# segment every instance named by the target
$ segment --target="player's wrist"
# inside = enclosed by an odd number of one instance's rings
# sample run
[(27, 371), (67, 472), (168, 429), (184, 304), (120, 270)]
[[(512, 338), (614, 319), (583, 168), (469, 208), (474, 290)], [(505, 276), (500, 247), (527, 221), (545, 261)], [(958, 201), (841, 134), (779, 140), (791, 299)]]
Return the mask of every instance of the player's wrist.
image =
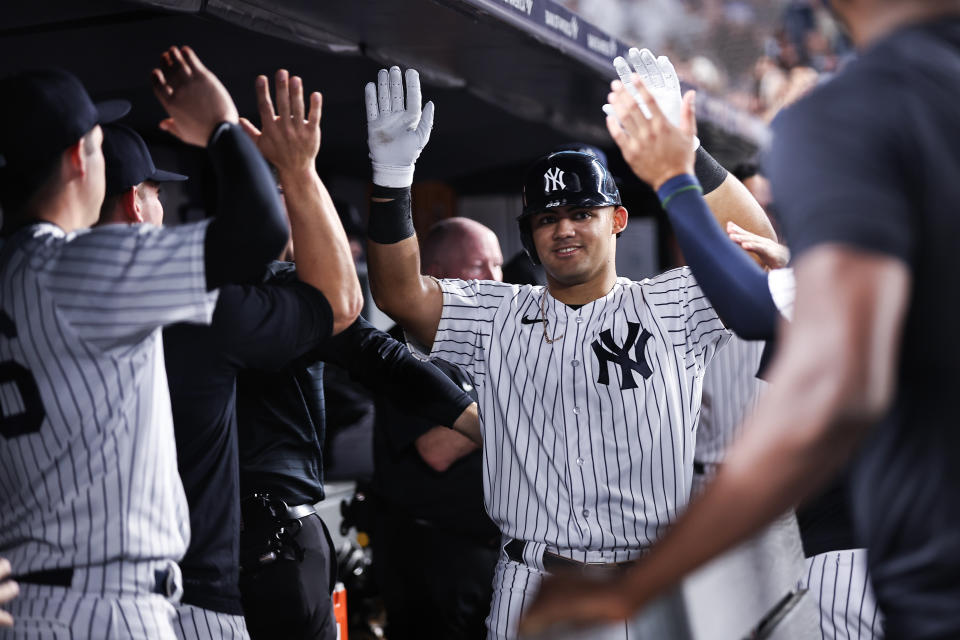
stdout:
[(391, 188), (408, 188), (412, 185), (415, 168), (415, 164), (403, 165), (394, 165), (375, 162), (372, 162), (373, 174), (373, 183), (379, 186)]
[(410, 187), (385, 187), (381, 185), (374, 184), (372, 196), (367, 234), (369, 239), (379, 244), (394, 244), (416, 235), (413, 224), (410, 191)]
[(694, 191), (703, 194), (703, 189), (696, 177), (689, 172), (675, 173), (662, 181), (655, 189), (662, 206), (665, 210), (674, 199), (674, 198), (685, 192)]

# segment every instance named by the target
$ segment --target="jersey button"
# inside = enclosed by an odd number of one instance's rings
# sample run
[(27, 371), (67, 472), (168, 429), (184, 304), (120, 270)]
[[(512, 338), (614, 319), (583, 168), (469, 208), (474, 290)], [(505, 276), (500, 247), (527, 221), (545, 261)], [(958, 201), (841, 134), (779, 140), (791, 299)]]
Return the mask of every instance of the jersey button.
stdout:
[(579, 456), (576, 460), (576, 464), (581, 466), (583, 465), (585, 461), (584, 458), (580, 457)]
[(573, 408), (573, 412), (575, 415), (579, 415), (580, 413), (580, 409), (579, 407), (575, 407)]
[(580, 365), (580, 361), (575, 359), (571, 361), (571, 366), (573, 367), (577, 367)]
[(583, 318), (579, 316), (577, 316), (575, 320), (577, 323), (581, 323), (583, 322)]
[(588, 509), (584, 509), (582, 512), (583, 517), (585, 517), (585, 518), (590, 516), (590, 512)]

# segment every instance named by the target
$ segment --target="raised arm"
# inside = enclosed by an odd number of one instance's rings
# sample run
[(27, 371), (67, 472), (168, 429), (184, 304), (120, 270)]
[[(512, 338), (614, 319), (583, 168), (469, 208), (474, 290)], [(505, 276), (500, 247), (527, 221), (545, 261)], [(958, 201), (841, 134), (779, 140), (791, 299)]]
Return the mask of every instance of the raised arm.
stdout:
[[(711, 213), (722, 229), (731, 221), (744, 229), (765, 238), (776, 240), (776, 234), (763, 209), (742, 183), (722, 167), (700, 144), (699, 139), (694, 136), (691, 146), (696, 150), (693, 171), (702, 186), (704, 197)], [(666, 56), (656, 58), (648, 49), (638, 50), (634, 48), (628, 53), (629, 63), (621, 57), (615, 58), (614, 65), (621, 80), (612, 83), (614, 93), (625, 92), (637, 102), (639, 93), (632, 85), (638, 77), (669, 123), (675, 126), (680, 126), (682, 99), (679, 79), (672, 64)], [(634, 153), (644, 153), (644, 141), (636, 140), (630, 158), (624, 149), (624, 157), (636, 174)], [(604, 111), (610, 114), (612, 105), (606, 105)], [(643, 113), (644, 108), (638, 101), (637, 108)]]
[(380, 69), (377, 84), (369, 83), (364, 87), (368, 130), (368, 142), (373, 168), (373, 186), (368, 235), (368, 261), (371, 290), (376, 304), (426, 347), (432, 346), (442, 312), (442, 293), (434, 279), (421, 275), (419, 248), (413, 227), (410, 195), (415, 161), (428, 141), (433, 121), (434, 107), (431, 101), (421, 110), (421, 93), (418, 72), (413, 69), (406, 70), (406, 105), (400, 68), (392, 67), (389, 71)]
[(276, 108), (271, 100), (268, 79), (260, 75), (255, 82), (262, 132), (244, 118), (240, 123), (267, 160), (276, 167), (291, 225), (299, 279), (319, 290), (327, 300), (333, 313), (333, 335), (341, 332), (356, 321), (363, 303), (363, 297), (346, 235), (331, 198), (316, 171), (315, 159), (320, 147), (320, 124), (322, 97), (317, 91), (310, 95), (309, 113), (305, 119), (304, 95), (301, 78), (282, 69), (275, 72)]
[[(0, 558), (0, 605), (8, 603), (18, 595), (19, 591), (19, 587), (17, 583), (10, 579), (11, 571), (10, 563), (4, 558)], [(12, 626), (14, 621), (11, 615), (0, 608), (0, 627), (8, 627)]]
[(275, 259), (287, 241), (288, 229), (282, 207), (266, 162), (238, 125), (238, 114), (231, 97), (215, 75), (207, 69), (189, 47), (171, 47), (163, 56), (161, 66), (152, 71), (153, 90), (170, 117), (160, 122), (160, 127), (186, 143), (207, 148), (218, 182), (218, 199), (216, 216), (206, 231), (205, 256), (207, 288), (211, 291), (228, 282), (245, 283), (260, 280), (267, 264)]

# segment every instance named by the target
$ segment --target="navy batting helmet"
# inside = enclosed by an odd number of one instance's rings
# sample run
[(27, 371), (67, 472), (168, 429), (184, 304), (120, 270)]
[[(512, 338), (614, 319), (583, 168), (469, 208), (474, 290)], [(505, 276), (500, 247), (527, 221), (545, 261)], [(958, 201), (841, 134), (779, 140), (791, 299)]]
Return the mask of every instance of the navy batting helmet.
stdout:
[(621, 199), (613, 177), (595, 155), (578, 151), (559, 151), (544, 156), (532, 164), (525, 176), (523, 190), (523, 211), (518, 220), (523, 247), (534, 264), (540, 263), (534, 244), (529, 219), (533, 214), (556, 207), (566, 206), (589, 207), (621, 206)]

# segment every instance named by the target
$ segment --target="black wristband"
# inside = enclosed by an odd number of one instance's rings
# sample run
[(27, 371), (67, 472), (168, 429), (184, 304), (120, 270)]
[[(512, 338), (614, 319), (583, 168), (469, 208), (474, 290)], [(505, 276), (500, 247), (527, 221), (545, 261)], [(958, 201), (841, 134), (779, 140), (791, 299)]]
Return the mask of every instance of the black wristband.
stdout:
[(722, 166), (701, 146), (696, 151), (695, 167), (694, 171), (697, 179), (702, 187), (704, 196), (720, 186), (724, 181), (728, 174), (727, 170)]
[[(411, 202), (409, 189), (403, 189), (403, 193), (386, 202), (371, 201), (369, 221), (367, 234), (369, 239), (380, 244), (393, 244), (411, 237), (415, 234), (412, 218)], [(386, 197), (375, 193), (374, 197)]]
[(398, 188), (381, 186), (374, 183), (372, 187), (371, 197), (375, 198), (392, 199), (399, 198), (405, 196), (409, 198), (411, 191), (411, 187), (402, 187)]

